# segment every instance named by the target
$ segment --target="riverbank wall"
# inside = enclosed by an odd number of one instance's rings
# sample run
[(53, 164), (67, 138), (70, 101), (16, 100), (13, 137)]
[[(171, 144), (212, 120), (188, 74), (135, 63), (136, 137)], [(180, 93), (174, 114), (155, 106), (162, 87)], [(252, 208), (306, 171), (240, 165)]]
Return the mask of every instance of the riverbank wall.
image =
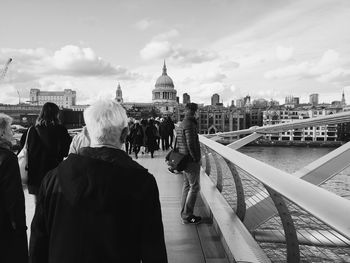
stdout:
[[(291, 147), (289, 146), (298, 147), (313, 147), (317, 148), (322, 147), (329, 147), (331, 148), (338, 147), (346, 143), (347, 142), (339, 141), (274, 141), (263, 139), (258, 139), (246, 145), (247, 146), (255, 146), (272, 147), (276, 146), (281, 147)], [(222, 144), (227, 145), (233, 142), (234, 141), (224, 140), (219, 140), (218, 142)]]

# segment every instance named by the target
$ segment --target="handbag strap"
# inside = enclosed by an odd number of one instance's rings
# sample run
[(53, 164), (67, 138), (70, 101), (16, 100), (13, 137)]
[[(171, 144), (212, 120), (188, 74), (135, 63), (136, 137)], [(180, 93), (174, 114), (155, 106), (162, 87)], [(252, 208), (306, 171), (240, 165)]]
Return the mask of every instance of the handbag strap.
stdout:
[(175, 152), (177, 150), (176, 145), (177, 147), (177, 135), (175, 138), (174, 149)]
[(29, 127), (28, 131), (27, 131), (25, 143), (23, 147), (24, 148), (26, 148), (27, 150), (28, 146), (28, 138), (31, 127)]

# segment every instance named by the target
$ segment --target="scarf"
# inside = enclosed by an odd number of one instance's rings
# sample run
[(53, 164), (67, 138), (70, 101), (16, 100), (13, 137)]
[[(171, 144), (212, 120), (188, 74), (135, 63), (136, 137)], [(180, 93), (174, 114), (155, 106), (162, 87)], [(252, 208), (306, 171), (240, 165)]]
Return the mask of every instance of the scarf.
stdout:
[(12, 146), (12, 143), (11, 142), (0, 137), (0, 147), (10, 150)]

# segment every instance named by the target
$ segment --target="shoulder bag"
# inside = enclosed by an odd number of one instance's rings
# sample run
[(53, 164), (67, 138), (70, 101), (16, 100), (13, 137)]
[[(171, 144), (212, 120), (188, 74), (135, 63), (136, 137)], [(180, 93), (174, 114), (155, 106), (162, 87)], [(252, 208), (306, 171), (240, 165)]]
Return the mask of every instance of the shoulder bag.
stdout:
[(31, 128), (29, 128), (27, 132), (26, 137), (25, 143), (22, 149), (19, 153), (17, 157), (18, 157), (18, 161), (20, 172), (22, 183), (23, 184), (27, 184), (28, 178), (28, 136)]
[(188, 161), (188, 156), (180, 153), (178, 152), (177, 143), (177, 138), (175, 138), (174, 150), (173, 148), (166, 156), (166, 158), (165, 158), (169, 166), (170, 166), (172, 170), (182, 171), (186, 168)]

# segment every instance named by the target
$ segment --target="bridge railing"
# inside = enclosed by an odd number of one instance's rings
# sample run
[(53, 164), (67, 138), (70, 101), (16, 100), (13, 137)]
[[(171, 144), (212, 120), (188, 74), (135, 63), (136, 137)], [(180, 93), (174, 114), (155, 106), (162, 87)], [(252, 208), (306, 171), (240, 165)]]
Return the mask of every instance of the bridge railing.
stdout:
[[(205, 171), (210, 177), (218, 189), (226, 199), (244, 224), (273, 262), (350, 262), (350, 201), (318, 186), (345, 169), (350, 163), (350, 143), (346, 144), (293, 174), (287, 173), (234, 150), (245, 144), (239, 142), (228, 147), (220, 144), (211, 139), (200, 136), (203, 158), (202, 163)], [(325, 121), (335, 123), (349, 119), (349, 114), (341, 114), (342, 119), (335, 115), (334, 119), (328, 118), (316, 123), (323, 126)], [(300, 126), (311, 126), (310, 122), (316, 121), (310, 118), (309, 122), (305, 122)], [(256, 137), (253, 132), (251, 138)]]

